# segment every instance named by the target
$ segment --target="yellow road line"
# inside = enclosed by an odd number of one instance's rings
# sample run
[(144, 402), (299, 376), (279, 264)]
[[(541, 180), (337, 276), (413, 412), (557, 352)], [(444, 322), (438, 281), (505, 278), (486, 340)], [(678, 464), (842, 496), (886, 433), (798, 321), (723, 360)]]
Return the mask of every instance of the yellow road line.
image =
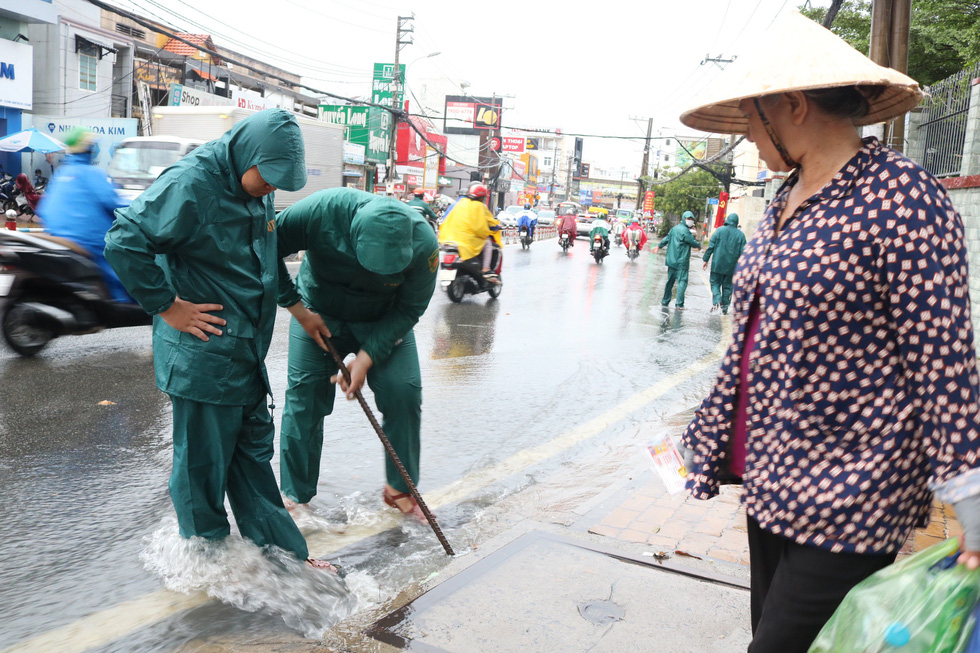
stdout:
[[(459, 501), (504, 478), (556, 455), (600, 433), (610, 426), (662, 396), (678, 385), (718, 363), (726, 350), (731, 336), (730, 321), (723, 319), (723, 336), (714, 350), (686, 368), (637, 393), (582, 425), (538, 446), (523, 450), (494, 465), (478, 470), (443, 488), (427, 493), (424, 498), (430, 507), (435, 508)], [(208, 603), (211, 599), (204, 592), (187, 595), (161, 590), (89, 615), (66, 625), (5, 649), (2, 653), (48, 653), (53, 650), (65, 653), (81, 653), (92, 648), (103, 646), (180, 612)], [(312, 555), (321, 558), (352, 544), (390, 529), (398, 524), (400, 518), (392, 516), (363, 527), (351, 527), (341, 534), (316, 533), (307, 538)]]

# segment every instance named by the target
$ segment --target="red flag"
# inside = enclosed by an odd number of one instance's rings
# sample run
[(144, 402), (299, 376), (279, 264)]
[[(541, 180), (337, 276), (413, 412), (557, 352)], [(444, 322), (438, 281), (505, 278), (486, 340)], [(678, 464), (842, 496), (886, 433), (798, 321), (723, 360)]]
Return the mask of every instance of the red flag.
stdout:
[(729, 194), (726, 192), (722, 192), (719, 197), (718, 208), (714, 228), (718, 228), (724, 225), (727, 211), (727, 205), (729, 198)]

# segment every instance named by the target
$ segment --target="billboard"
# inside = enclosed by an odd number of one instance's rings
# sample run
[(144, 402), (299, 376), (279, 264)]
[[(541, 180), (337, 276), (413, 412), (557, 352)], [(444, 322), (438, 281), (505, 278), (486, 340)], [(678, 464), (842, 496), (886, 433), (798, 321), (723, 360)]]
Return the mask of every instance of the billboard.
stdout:
[(466, 96), (446, 96), (445, 103), (444, 134), (474, 135), (500, 128), (500, 117), (502, 98), (493, 98)]
[(524, 153), (526, 139), (522, 137), (504, 137), (502, 140), (502, 151), (506, 153)]
[[(391, 115), (387, 110), (376, 107), (371, 107), (368, 113), (368, 141), (366, 153), (366, 158), (373, 161), (382, 162), (387, 160), (390, 147), (391, 129), (392, 122)], [(372, 102), (388, 107), (394, 107), (396, 85), (394, 64), (374, 63), (372, 94)], [(405, 80), (405, 64), (400, 64), (399, 69), (401, 82)]]
[(9, 40), (0, 40), (0, 107), (8, 107), (25, 111), (31, 110), (32, 106), (33, 80), (33, 46), (14, 43)]

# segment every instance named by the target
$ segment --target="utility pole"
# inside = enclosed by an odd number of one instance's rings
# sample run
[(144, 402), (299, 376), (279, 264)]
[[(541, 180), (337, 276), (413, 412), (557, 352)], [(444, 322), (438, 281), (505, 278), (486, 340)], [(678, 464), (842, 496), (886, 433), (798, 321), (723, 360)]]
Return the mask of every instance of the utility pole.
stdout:
[(396, 165), (397, 139), (399, 116), (402, 110), (401, 87), (403, 82), (399, 62), (400, 50), (405, 46), (413, 43), (412, 39), (403, 40), (403, 36), (412, 33), (414, 29), (405, 25), (414, 19), (414, 13), (407, 17), (397, 16), (396, 42), (393, 77), (394, 85), (392, 93), (391, 136), (390, 135), (388, 164), (386, 174), (387, 190), (390, 194), (394, 192), (394, 182), (397, 177)]
[[(874, 0), (872, 7), (869, 58), (877, 64), (891, 68), (905, 74), (908, 68), (908, 52), (911, 10), (911, 0)], [(891, 122), (891, 129), (887, 123), (881, 135), (886, 145), (899, 151), (903, 151), (905, 134), (905, 120), (903, 115)]]
[(642, 207), (644, 203), (646, 190), (644, 181), (648, 173), (649, 155), (652, 130), (653, 118), (649, 118), (643, 154), (640, 177), (637, 181), (638, 185), (637, 206)]
[(556, 135), (553, 158), (553, 165), (551, 179), (551, 192), (549, 196), (552, 206), (556, 205), (555, 201), (556, 191), (557, 153), (558, 155), (558, 136)]

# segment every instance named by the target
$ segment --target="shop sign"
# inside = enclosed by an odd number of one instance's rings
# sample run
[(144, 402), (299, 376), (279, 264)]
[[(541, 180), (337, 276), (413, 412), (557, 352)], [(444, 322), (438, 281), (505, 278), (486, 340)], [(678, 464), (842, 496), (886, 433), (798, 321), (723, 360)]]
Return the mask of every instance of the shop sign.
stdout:
[(33, 47), (6, 40), (0, 40), (0, 107), (8, 107), (28, 111), (32, 109), (33, 75)]
[(446, 96), (444, 129), (444, 134), (479, 134), (494, 129), (499, 129), (502, 98), (494, 98), (463, 96)]
[(237, 90), (233, 89), (232, 94), (233, 104), (239, 108), (252, 111), (260, 111), (271, 108), (278, 108), (276, 104), (270, 102), (269, 98), (265, 98), (254, 92)]
[[(370, 107), (368, 115), (368, 126), (369, 132), (366, 156), (370, 161), (387, 161), (389, 154), (392, 122), (390, 112), (380, 107)], [(372, 90), (372, 102), (387, 107), (394, 107), (396, 87), (395, 81), (395, 67), (393, 63), (375, 63), (374, 68)], [(399, 64), (400, 78), (404, 83), (405, 69), (405, 64)]]
[(138, 120), (131, 118), (70, 118), (25, 114), (23, 118), (23, 128), (33, 127), (62, 141), (76, 127), (83, 127), (96, 134), (96, 143), (93, 149), (94, 154), (93, 163), (100, 168), (107, 170), (113, 151), (117, 145), (127, 138), (138, 136)]
[(365, 162), (365, 146), (345, 141), (343, 144), (343, 162), (346, 164), (350, 164), (363, 166)]
[(170, 84), (169, 99), (169, 106), (227, 106), (233, 103), (232, 99), (205, 92), (179, 84)]
[(502, 150), (505, 153), (524, 153), (525, 149), (526, 139), (522, 137), (503, 137)]
[(137, 59), (134, 61), (135, 67), (134, 73), (137, 80), (144, 82), (152, 89), (157, 90), (169, 90), (172, 84), (181, 84), (182, 80), (182, 70), (159, 63)]
[(348, 105), (321, 105), (319, 107), (319, 119), (326, 122), (345, 126), (345, 140), (367, 148), (369, 143), (369, 107)]
[(453, 179), (445, 176), (439, 176), (437, 182), (439, 186), (446, 186), (453, 185)]

